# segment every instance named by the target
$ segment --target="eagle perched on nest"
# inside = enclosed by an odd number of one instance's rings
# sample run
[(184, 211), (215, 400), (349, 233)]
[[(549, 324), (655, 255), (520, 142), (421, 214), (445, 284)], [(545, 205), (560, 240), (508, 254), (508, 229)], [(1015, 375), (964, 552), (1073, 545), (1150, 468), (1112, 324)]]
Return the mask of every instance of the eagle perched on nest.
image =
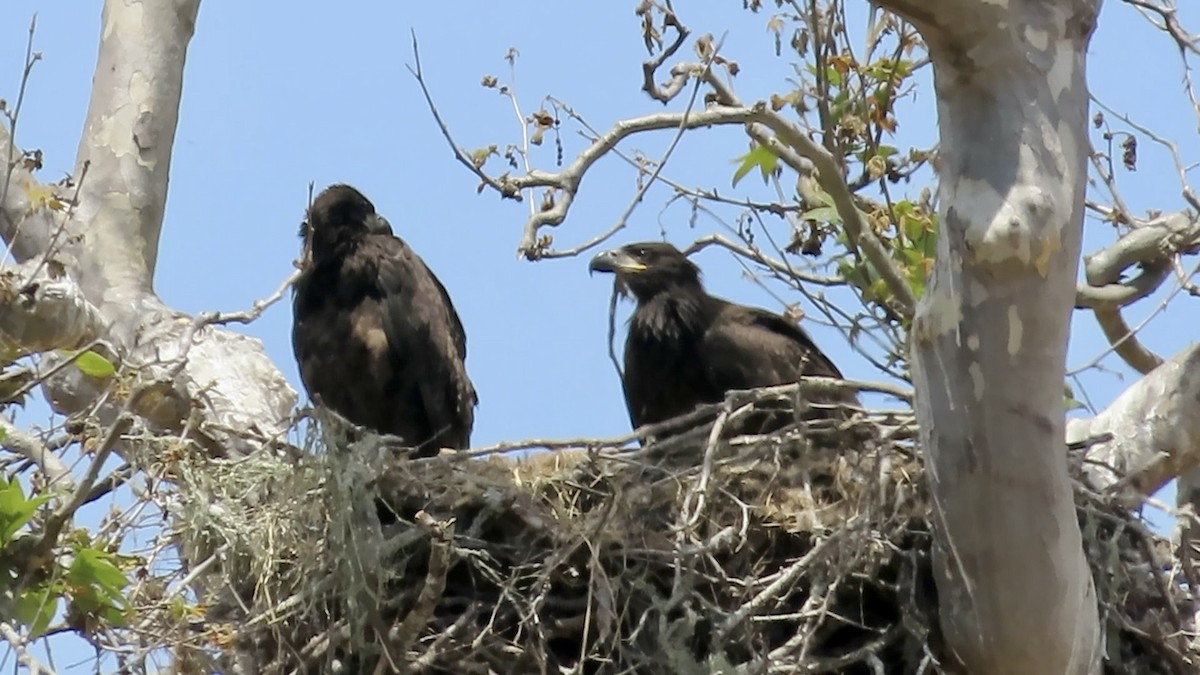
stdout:
[(314, 199), (300, 232), (304, 245), (304, 268), (295, 285), (292, 342), (302, 381), (311, 398), (357, 425), (399, 437), (420, 456), (434, 455), (442, 448), (468, 448), (477, 396), (465, 369), (466, 345), (464, 329), (445, 288), (420, 258), (404, 241), (393, 235), (390, 224), (360, 192), (349, 185), (335, 184), (325, 189)]
[[(840, 371), (800, 327), (778, 315), (761, 309), (738, 305), (706, 293), (700, 280), (700, 269), (673, 245), (646, 241), (599, 253), (590, 262), (589, 271), (615, 273), (618, 284), (629, 291), (637, 301), (625, 343), (623, 386), (632, 427), (663, 422), (693, 411), (698, 405), (722, 402), (727, 392), (796, 382), (803, 376), (843, 377)], [(752, 415), (727, 430), (732, 434), (769, 433), (795, 420), (791, 410)], [(852, 394), (812, 402), (858, 402)]]

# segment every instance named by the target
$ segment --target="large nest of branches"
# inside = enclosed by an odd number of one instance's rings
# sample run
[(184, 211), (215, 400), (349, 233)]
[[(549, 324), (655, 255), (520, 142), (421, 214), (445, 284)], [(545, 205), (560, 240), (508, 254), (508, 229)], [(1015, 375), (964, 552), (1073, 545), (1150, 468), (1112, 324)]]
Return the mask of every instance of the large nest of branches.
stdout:
[[(813, 425), (767, 436), (709, 442), (707, 430), (636, 449), (585, 444), (515, 459), (477, 453), (406, 461), (378, 439), (331, 445), (313, 437), (308, 452), (287, 460), (266, 455), (231, 463), (198, 457), (178, 464), (180, 542), (195, 567), (187, 582), (199, 589), (202, 609), (174, 623), (176, 672), (309, 673), (434, 672), (457, 673), (933, 673), (954, 671), (939, 629), (930, 552), (929, 509), (910, 419), (880, 412), (834, 426)], [(1108, 673), (1194, 673), (1179, 627), (1191, 609), (1185, 593), (1166, 577), (1164, 544), (1127, 510), (1079, 487), (1076, 501), (1106, 625)]]

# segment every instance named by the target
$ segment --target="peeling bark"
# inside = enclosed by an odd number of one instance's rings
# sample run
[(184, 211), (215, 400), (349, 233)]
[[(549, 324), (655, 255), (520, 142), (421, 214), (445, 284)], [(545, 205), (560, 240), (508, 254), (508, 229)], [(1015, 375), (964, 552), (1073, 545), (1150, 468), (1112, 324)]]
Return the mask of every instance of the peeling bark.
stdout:
[[(136, 412), (154, 427), (178, 430), (187, 424), (192, 435), (220, 454), (245, 454), (284, 431), (297, 395), (264, 352), (261, 342), (199, 321), (167, 307), (153, 291), (153, 278), (167, 192), (171, 156), (181, 96), (186, 49), (194, 30), (200, 0), (107, 0), (103, 10), (100, 46), (89, 107), (76, 163), (78, 201), (64, 226), (64, 212), (31, 207), (35, 178), (21, 167), (15, 170), (0, 213), (0, 230), (23, 265), (0, 274), (0, 294), (11, 311), (3, 313), (0, 330), (9, 343), (29, 353), (78, 346), (94, 338), (102, 338), (123, 365), (136, 370), (135, 386), (153, 388), (156, 395), (139, 397)], [(94, 404), (103, 386), (71, 368), (46, 383), (51, 403), (62, 412), (75, 412)], [(47, 266), (39, 264), (49, 256), (67, 275), (46, 284)], [(63, 200), (74, 196), (74, 188), (52, 188)], [(28, 283), (36, 271), (38, 284)], [(8, 143), (6, 130), (0, 142)]]
[(916, 22), (928, 44), (934, 67), (941, 137), (939, 237), (936, 265), (914, 320), (912, 350), (917, 412), (935, 507), (936, 556), (942, 624), (950, 647), (970, 673), (1090, 673), (1098, 668), (1100, 641), (1095, 592), (1084, 557), (1062, 442), (1064, 431), (1061, 398), (1070, 315), (1074, 304), (1083, 215), (1088, 105), (1084, 61), (1099, 2), (943, 0), (935, 3), (879, 2)]
[(40, 261), (34, 258), (19, 265), (0, 267), (0, 303), (5, 309), (0, 315), (0, 350), (19, 353), (37, 353), (63, 349), (78, 349), (101, 336), (105, 322), (99, 311), (83, 295), (77, 284), (70, 277), (54, 278)]

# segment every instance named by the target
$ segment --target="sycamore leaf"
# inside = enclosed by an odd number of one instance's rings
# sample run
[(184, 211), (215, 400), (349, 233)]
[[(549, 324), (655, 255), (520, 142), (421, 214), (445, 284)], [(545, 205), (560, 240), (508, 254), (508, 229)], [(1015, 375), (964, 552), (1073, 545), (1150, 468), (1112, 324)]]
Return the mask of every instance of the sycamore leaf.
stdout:
[(113, 563), (111, 554), (91, 547), (81, 547), (76, 550), (75, 559), (65, 575), (73, 588), (72, 605), (81, 612), (98, 616), (110, 625), (123, 625), (126, 619), (125, 612), (126, 601), (122, 593), (123, 589), (128, 585), (128, 580), (124, 573)]
[(736, 187), (739, 181), (754, 168), (758, 166), (765, 184), (778, 165), (778, 157), (765, 146), (758, 144), (754, 144), (748, 153), (733, 160), (736, 163), (740, 163), (734, 174), (731, 186)]
[(65, 210), (65, 204), (59, 200), (52, 187), (34, 184), (27, 186), (25, 190), (26, 195), (29, 200), (29, 211), (32, 213), (42, 208), (46, 208), (57, 211)]
[(51, 495), (43, 494), (26, 499), (21, 484), (16, 480), (8, 480), (0, 479), (0, 545), (7, 545), (15, 535), (32, 517), (36, 511), (42, 504), (51, 499)]
[(17, 597), (12, 607), (13, 616), (21, 623), (29, 627), (29, 638), (34, 639), (45, 633), (57, 611), (59, 603), (59, 598), (50, 584), (44, 584), (26, 590)]
[[(79, 370), (88, 376), (100, 379), (106, 379), (113, 376), (116, 370), (115, 365), (110, 361), (96, 352), (88, 350), (81, 353), (74, 357), (74, 363)], [(70, 357), (69, 353), (64, 355)]]
[(798, 216), (802, 220), (810, 220), (822, 223), (841, 224), (842, 220), (836, 208), (831, 206), (823, 206), (806, 211)]

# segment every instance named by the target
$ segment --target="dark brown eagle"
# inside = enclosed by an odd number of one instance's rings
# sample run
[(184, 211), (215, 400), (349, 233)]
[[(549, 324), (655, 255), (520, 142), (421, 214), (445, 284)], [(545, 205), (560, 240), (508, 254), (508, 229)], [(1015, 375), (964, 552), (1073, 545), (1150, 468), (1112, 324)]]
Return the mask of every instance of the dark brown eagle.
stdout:
[[(618, 284), (633, 294), (638, 304), (630, 320), (625, 347), (623, 385), (630, 418), (634, 428), (666, 421), (694, 410), (698, 405), (723, 401), (726, 392), (797, 382), (802, 376), (843, 377), (840, 371), (819, 349), (804, 330), (780, 316), (761, 309), (739, 305), (708, 294), (702, 286), (699, 268), (671, 244), (650, 242), (632, 244), (598, 254), (590, 261), (589, 270), (616, 273)], [(795, 420), (791, 411), (778, 411), (747, 417), (744, 423), (727, 430), (732, 434), (769, 433)], [(853, 395), (833, 398), (834, 403), (857, 401)]]
[(312, 399), (359, 426), (399, 437), (420, 456), (434, 455), (443, 447), (462, 449), (469, 446), (477, 395), (465, 369), (466, 345), (464, 329), (444, 287), (415, 252), (392, 232), (391, 226), (359, 191), (349, 185), (334, 184), (315, 198), (300, 229), (304, 245), (304, 268), (295, 285), (292, 342), (302, 381)]

